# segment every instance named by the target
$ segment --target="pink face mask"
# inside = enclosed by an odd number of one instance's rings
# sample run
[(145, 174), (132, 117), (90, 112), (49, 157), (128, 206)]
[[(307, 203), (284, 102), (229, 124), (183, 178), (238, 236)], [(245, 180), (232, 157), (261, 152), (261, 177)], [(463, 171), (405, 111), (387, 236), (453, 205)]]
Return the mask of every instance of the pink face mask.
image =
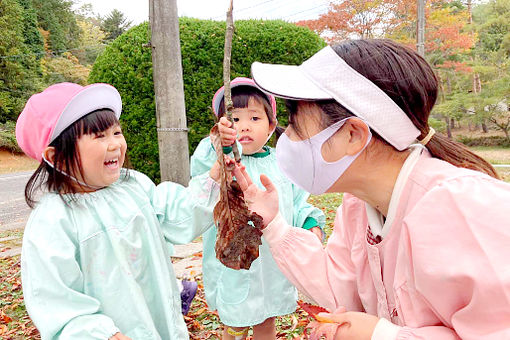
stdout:
[(327, 128), (310, 138), (302, 141), (291, 141), (286, 134), (282, 134), (279, 139), (276, 148), (276, 156), (278, 165), (283, 173), (294, 183), (308, 192), (315, 194), (321, 194), (327, 191), (347, 169), (352, 163), (366, 147), (370, 141), (372, 136), (369, 129), (369, 137), (363, 149), (355, 155), (343, 157), (337, 161), (333, 162), (328, 162), (323, 159), (321, 151), (322, 146), (334, 133), (340, 129), (349, 118), (338, 122)]

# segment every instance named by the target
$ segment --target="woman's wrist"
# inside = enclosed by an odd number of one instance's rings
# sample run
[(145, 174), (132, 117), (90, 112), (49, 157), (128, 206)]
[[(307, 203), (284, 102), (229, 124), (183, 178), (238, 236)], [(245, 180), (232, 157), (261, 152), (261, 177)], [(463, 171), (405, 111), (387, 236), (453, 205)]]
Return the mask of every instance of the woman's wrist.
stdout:
[(270, 246), (277, 243), (285, 238), (286, 233), (290, 230), (291, 226), (288, 224), (279, 212), (266, 227), (262, 231), (264, 237)]

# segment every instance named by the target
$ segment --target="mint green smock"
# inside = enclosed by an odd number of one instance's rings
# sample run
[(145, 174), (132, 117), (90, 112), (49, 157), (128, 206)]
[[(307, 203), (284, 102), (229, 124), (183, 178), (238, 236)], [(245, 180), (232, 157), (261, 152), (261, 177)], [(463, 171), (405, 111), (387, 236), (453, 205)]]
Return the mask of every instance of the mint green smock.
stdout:
[(31, 214), (24, 233), (21, 262), (23, 290), (27, 311), (44, 339), (107, 339), (119, 331), (134, 340), (174, 340), (188, 339), (188, 333), (181, 311), (180, 294), (169, 254), (168, 244), (183, 244), (191, 241), (210, 227), (213, 207), (219, 196), (219, 186), (206, 174), (192, 180), (187, 188), (175, 183), (166, 182), (156, 186), (143, 174), (130, 170), (128, 179), (121, 179), (108, 187), (89, 194), (78, 194), (73, 202), (68, 195), (64, 195), (67, 204), (55, 193), (46, 193)]
[[(259, 251), (259, 256), (251, 265), (250, 270), (235, 270), (228, 268), (216, 259), (215, 246), (217, 228), (214, 226), (203, 235), (203, 273), (205, 294), (209, 307), (217, 310), (221, 321), (227, 326), (242, 327), (260, 324), (268, 318), (291, 313), (296, 310), (297, 291), (281, 272), (273, 259), (268, 245), (263, 238)], [(254, 183), (263, 188), (259, 178), (261, 174), (266, 174), (278, 190), (280, 212), (289, 224), (298, 227), (310, 228), (314, 226), (324, 227), (325, 217), (321, 210), (314, 207), (307, 202), (309, 194), (291, 183), (277, 167), (274, 148), (265, 147), (267, 152), (253, 156), (242, 155), (242, 161)], [(191, 159), (191, 174), (193, 178), (209, 171), (216, 159), (216, 154), (208, 136), (200, 142)]]

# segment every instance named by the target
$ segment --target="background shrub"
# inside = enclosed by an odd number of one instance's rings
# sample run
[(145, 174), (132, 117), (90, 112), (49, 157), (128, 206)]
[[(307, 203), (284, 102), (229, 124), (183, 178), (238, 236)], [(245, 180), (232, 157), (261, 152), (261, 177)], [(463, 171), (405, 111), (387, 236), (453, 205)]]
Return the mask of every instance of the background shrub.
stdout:
[(6, 123), (0, 123), (0, 150), (7, 150), (16, 153), (23, 153), (23, 152), (17, 143), (15, 135), (15, 122), (11, 121), (7, 121)]
[[(159, 181), (159, 167), (151, 52), (150, 48), (142, 47), (151, 39), (147, 22), (133, 28), (118, 38), (97, 58), (90, 75), (89, 82), (103, 82), (110, 83), (118, 89), (123, 99), (123, 113), (121, 120), (128, 144), (128, 153), (133, 167), (147, 174), (154, 180)], [(225, 23), (216, 21), (180, 18), (180, 34), (187, 121), (191, 154), (200, 140), (207, 135), (214, 122), (211, 106), (212, 95), (223, 84), (222, 73)], [(326, 45), (323, 40), (310, 30), (282, 21), (241, 20), (235, 22), (236, 28), (233, 40), (231, 78), (250, 75), (250, 66), (255, 61), (288, 64), (300, 64)], [(280, 125), (286, 125), (287, 119), (283, 105), (279, 102), (278, 109)]]

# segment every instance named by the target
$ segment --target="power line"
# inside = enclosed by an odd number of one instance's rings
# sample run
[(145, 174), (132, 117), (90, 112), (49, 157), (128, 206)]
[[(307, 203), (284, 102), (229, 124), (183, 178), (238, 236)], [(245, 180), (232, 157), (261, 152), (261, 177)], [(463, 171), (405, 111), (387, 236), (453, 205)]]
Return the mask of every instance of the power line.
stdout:
[(282, 18), (282, 19), (286, 19), (302, 13), (309, 12), (316, 9), (326, 6), (328, 6), (328, 4), (322, 4), (318, 6), (317, 6), (304, 10), (300, 11), (290, 15), (283, 17)]

